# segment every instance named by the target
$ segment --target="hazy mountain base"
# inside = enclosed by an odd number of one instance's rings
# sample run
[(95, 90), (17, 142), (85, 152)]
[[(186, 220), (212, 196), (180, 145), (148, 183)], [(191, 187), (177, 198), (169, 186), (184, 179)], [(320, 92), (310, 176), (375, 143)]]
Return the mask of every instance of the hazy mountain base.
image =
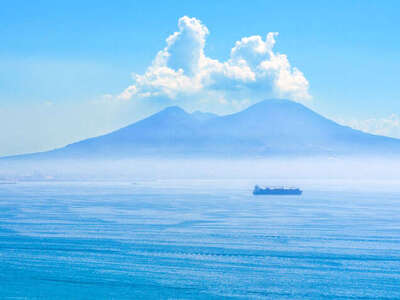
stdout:
[(224, 182), (226, 186), (239, 184), (250, 185), (257, 183), (262, 184), (276, 184), (310, 186), (320, 186), (349, 189), (360, 188), (375, 188), (384, 189), (389, 186), (396, 188), (400, 174), (400, 160), (393, 158), (369, 157), (342, 157), (338, 158), (326, 157), (298, 157), (296, 158), (243, 159), (142, 159), (108, 160), (43, 160), (39, 161), (29, 160), (0, 160), (0, 178), (3, 182), (76, 180), (91, 181), (126, 181), (134, 183), (144, 181), (166, 180), (180, 182), (184, 180), (190, 180), (195, 182), (214, 181)]

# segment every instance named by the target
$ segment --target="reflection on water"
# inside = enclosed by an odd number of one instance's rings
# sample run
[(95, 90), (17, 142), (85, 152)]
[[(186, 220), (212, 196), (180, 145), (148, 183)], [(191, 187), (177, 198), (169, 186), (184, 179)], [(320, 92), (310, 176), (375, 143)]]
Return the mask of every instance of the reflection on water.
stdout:
[(192, 298), (217, 299), (224, 298), (247, 299), (357, 298), (400, 299), (400, 194), (305, 191), (302, 196), (276, 196), (256, 197), (251, 194), (252, 185), (236, 186), (232, 188), (216, 184), (168, 184), (164, 183), (26, 183), (0, 186), (0, 299), (115, 299), (166, 298), (177, 299)]

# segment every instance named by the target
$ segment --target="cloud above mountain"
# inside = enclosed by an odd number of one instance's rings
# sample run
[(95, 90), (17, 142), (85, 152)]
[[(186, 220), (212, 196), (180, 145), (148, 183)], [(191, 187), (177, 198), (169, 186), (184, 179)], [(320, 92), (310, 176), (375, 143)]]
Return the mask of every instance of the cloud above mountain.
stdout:
[[(117, 95), (104, 95), (95, 99), (88, 99), (79, 103), (65, 103), (44, 101), (14, 108), (0, 107), (0, 117), (3, 126), (0, 130), (0, 155), (6, 155), (47, 150), (89, 137), (104, 134), (138, 120), (171, 105), (178, 105), (189, 111), (197, 110), (222, 114), (237, 112), (258, 101), (274, 97), (281, 97), (303, 102), (310, 99), (308, 82), (301, 71), (291, 65), (286, 55), (277, 53), (273, 50), (278, 33), (270, 33), (264, 37), (258, 36), (243, 37), (233, 45), (227, 60), (222, 61), (208, 57), (205, 52), (205, 47), (209, 33), (208, 29), (200, 20), (184, 16), (178, 20), (178, 30), (167, 38), (165, 47), (158, 52), (153, 61), (143, 74), (135, 74), (131, 85)], [(85, 64), (83, 67), (73, 66), (74, 74), (81, 68), (99, 72), (105, 72), (100, 66)], [(69, 61), (67, 65), (55, 66), (67, 70), (72, 66)], [(32, 74), (33, 67), (28, 67)], [(41, 67), (47, 64), (40, 62)], [(112, 70), (106, 69), (107, 74)]]
[(362, 131), (367, 132), (374, 134), (387, 136), (396, 138), (400, 138), (400, 115), (396, 114), (391, 114), (390, 116), (378, 118), (360, 119), (351, 119), (345, 120), (339, 117), (336, 121), (340, 123)]
[(297, 67), (292, 67), (286, 55), (278, 53), (273, 50), (278, 33), (272, 32), (268, 33), (265, 39), (257, 35), (243, 38), (235, 43), (228, 60), (222, 61), (208, 57), (204, 51), (209, 30), (200, 20), (184, 16), (178, 20), (178, 31), (167, 37), (165, 48), (158, 52), (155, 58), (144, 74), (134, 74), (134, 82), (119, 95), (119, 99), (168, 99), (183, 105), (189, 101), (196, 106), (202, 103), (211, 108), (216, 105), (221, 105), (242, 107), (269, 97), (280, 97), (302, 102), (310, 99), (309, 84), (303, 73)]

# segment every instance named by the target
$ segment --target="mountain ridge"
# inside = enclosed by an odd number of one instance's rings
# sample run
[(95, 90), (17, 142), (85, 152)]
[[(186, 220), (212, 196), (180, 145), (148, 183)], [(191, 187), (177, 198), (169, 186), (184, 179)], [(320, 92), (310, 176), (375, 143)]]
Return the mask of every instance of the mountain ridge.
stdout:
[(77, 158), (92, 157), (124, 158), (145, 156), (170, 157), (223, 156), (234, 157), (238, 156), (261, 157), (272, 155), (329, 155), (362, 154), (375, 153), (379, 155), (387, 153), (400, 154), (400, 140), (392, 138), (370, 134), (338, 124), (328, 119), (299, 103), (283, 99), (269, 99), (257, 103), (239, 112), (223, 116), (200, 112), (189, 113), (177, 106), (168, 107), (157, 113), (127, 126), (104, 135), (87, 139), (73, 143), (61, 148), (45, 152), (17, 156), (19, 157)]

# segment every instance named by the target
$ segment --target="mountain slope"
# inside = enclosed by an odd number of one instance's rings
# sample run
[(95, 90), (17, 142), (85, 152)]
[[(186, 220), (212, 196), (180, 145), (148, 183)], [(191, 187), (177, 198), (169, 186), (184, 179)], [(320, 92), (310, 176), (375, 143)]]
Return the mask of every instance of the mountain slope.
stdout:
[(271, 155), (306, 155), (377, 154), (400, 154), (400, 140), (381, 136), (372, 135), (343, 126), (325, 118), (302, 105), (293, 101), (279, 99), (262, 101), (240, 112), (225, 116), (217, 116), (212, 114), (197, 112), (190, 114), (178, 107), (169, 107), (160, 112), (133, 124), (106, 135), (81, 141), (56, 150), (35, 155), (47, 158), (81, 158), (88, 157), (121, 158), (143, 156), (171, 157), (194, 156), (216, 156), (231, 157), (240, 156), (261, 157)]
[[(208, 124), (208, 136), (223, 136), (227, 139), (237, 140), (259, 146), (255, 151), (262, 154), (275, 153), (313, 154), (314, 153), (339, 154), (360, 152), (365, 153), (400, 150), (400, 140), (365, 133), (336, 123), (318, 114), (298, 103), (280, 99), (278, 100), (269, 100), (258, 103), (239, 113), (215, 119)], [(243, 151), (247, 151), (245, 145)]]

